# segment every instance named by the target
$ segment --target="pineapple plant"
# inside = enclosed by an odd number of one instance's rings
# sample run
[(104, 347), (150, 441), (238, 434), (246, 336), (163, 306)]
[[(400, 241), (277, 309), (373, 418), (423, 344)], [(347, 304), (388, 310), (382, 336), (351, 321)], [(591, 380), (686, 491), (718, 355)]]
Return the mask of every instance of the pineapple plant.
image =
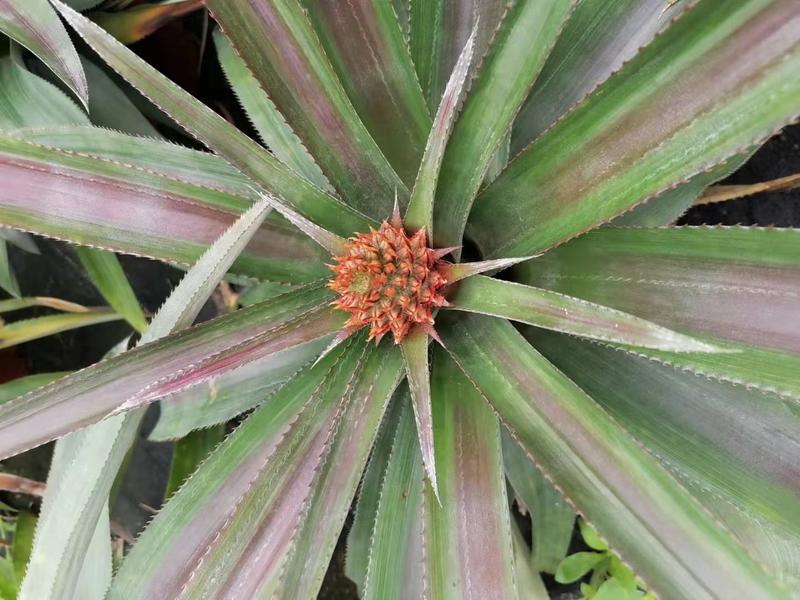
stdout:
[[(345, 568), (363, 598), (547, 598), (539, 572), (558, 572), (578, 514), (614, 575), (612, 592), (587, 583), (587, 596), (680, 598), (786, 598), (798, 591), (800, 400), (800, 232), (792, 229), (674, 226), (678, 217), (800, 112), (800, 6), (793, 0), (513, 0), (453, 1), (207, 0), (218, 60), (260, 140), (256, 140), (183, 90), (124, 46), (100, 18), (90, 19), (60, 0), (38, 6), (40, 19), (23, 19), (25, 2), (0, 2), (0, 29), (23, 46), (28, 38), (68, 41), (56, 12), (104, 64), (148, 100), (152, 114), (197, 139), (207, 151), (97, 126), (62, 93), (60, 122), (4, 127), (0, 135), (0, 225), (95, 249), (144, 256), (188, 268), (188, 273), (130, 351), (124, 344), (97, 364), (0, 403), (0, 458), (58, 440), (37, 529), (20, 593), (22, 598), (315, 598), (351, 508)], [(177, 439), (249, 413), (174, 492), (112, 573), (108, 534), (108, 494), (149, 405), (159, 402), (160, 414), (151, 439)], [(223, 277), (246, 290), (241, 309), (192, 327), (201, 305)], [(81, 62), (49, 46), (41, 57), (80, 99)], [(533, 515), (532, 546), (511, 515), (523, 506)]]

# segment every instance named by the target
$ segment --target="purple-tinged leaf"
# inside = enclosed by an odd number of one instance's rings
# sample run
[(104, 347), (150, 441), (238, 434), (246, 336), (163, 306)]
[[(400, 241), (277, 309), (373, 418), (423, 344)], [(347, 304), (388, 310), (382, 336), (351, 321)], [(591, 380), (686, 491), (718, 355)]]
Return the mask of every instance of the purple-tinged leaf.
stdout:
[(704, 0), (683, 15), (582, 103), (521, 153), (477, 199), (470, 216), (471, 235), (487, 258), (538, 253), (590, 230), (740, 153), (745, 153), (799, 115), (800, 78), (794, 77), (800, 67), (800, 4), (793, 0), (740, 0), (733, 9), (725, 0)]
[(395, 429), (388, 464), (383, 474), (369, 548), (367, 570), (362, 596), (366, 600), (399, 600), (405, 598), (424, 598), (423, 556), (425, 552), (422, 535), (424, 523), (422, 492), (425, 474), (416, 434), (412, 407), (407, 392), (395, 399), (403, 403), (401, 415)]
[(64, 26), (47, 0), (0, 0), (0, 31), (31, 51), (53, 70), (69, 87), (86, 107), (88, 104), (88, 85), (77, 53)]
[[(248, 208), (252, 201), (226, 190), (227, 184), (218, 190), (170, 176), (181, 167), (202, 166), (208, 161), (194, 160), (202, 153), (182, 154), (186, 161), (174, 159), (175, 166), (166, 167), (169, 176), (141, 168), (132, 168), (112, 157), (86, 155), (82, 152), (46, 146), (20, 139), (19, 133), (0, 135), (0, 178), (8, 183), (0, 188), (0, 223), (60, 239), (189, 265), (234, 222), (236, 216)], [(286, 224), (270, 220), (262, 228), (233, 268), (237, 272), (285, 281), (305, 281), (326, 275), (327, 270), (321, 262), (324, 256)], [(173, 145), (148, 141), (136, 148), (152, 153), (146, 159), (140, 156), (138, 162), (155, 161), (173, 151)], [(120, 135), (107, 137), (98, 135), (106, 144), (136, 139)], [(68, 130), (91, 140), (92, 129)]]
[(355, 494), (389, 400), (402, 375), (402, 356), (396, 348), (385, 348), (372, 352), (366, 361), (351, 394), (351, 399), (342, 416), (330, 452), (315, 481), (313, 494), (310, 498), (303, 521), (295, 535), (291, 558), (285, 568), (280, 587), (281, 596), (288, 598), (309, 598), (316, 597)]
[(370, 349), (362, 343), (352, 343), (337, 350), (322, 362), (297, 376), (267, 404), (250, 416), (204, 463), (172, 498), (135, 545), (113, 582), (109, 598), (221, 597), (232, 598), (270, 597), (274, 594), (310, 497), (315, 493), (318, 470), (329, 454), (331, 444), (363, 372), (362, 361)]
[(374, 139), (403, 181), (410, 185), (414, 182), (431, 125), (431, 120), (406, 42), (391, 3), (368, 0), (305, 0), (305, 5), (326, 52), (356, 110)]
[(48, 386), (0, 406), (0, 456), (9, 456), (46, 442), (104, 418), (123, 404), (142, 406), (221, 375), (248, 362), (332, 334), (341, 327), (343, 318), (326, 307), (333, 295), (320, 284), (302, 288), (270, 301), (247, 308), (103, 361), (59, 381), (57, 385)]
[(233, 46), (294, 131), (304, 143), (330, 181), (348, 204), (374, 218), (380, 218), (391, 210), (391, 199), (396, 187), (406, 196), (405, 187), (360, 119), (336, 74), (300, 2), (292, 0), (241, 0), (237, 2), (209, 0), (208, 7)]
[[(453, 246), (461, 243), (467, 218), (474, 199), (502, 144), (506, 141), (515, 116), (537, 76), (573, 7), (573, 0), (538, 0), (510, 3), (485, 57), (481, 61), (477, 75), (454, 126), (441, 168), (434, 209), (434, 240), (437, 246)], [(522, 251), (518, 256), (530, 254)]]
[(434, 352), (432, 375), (433, 418), (437, 467), (439, 478), (441, 504), (429, 485), (425, 485), (424, 570), (428, 595), (434, 598), (462, 598), (474, 600), (492, 599), (503, 600), (518, 597), (514, 573), (514, 561), (499, 429), (497, 418), (476, 389), (444, 351), (437, 348)]
[(193, 135), (254, 181), (311, 220), (340, 234), (350, 235), (355, 231), (366, 230), (371, 221), (336, 198), (318, 188), (276, 159), (266, 150), (227, 121), (158, 72), (96, 25), (57, 0), (51, 0), (63, 16), (112, 69), (116, 71), (157, 106)]
[(448, 298), (452, 309), (511, 319), (544, 328), (598, 340), (677, 352), (718, 352), (723, 351), (712, 345), (674, 331), (632, 315), (612, 308), (548, 290), (482, 276), (475, 276), (460, 283)]
[[(508, 2), (501, 0), (403, 0), (408, 17), (409, 43), (412, 58), (431, 113), (435, 111), (439, 105), (448, 80), (472, 30), (478, 26), (475, 55), (483, 58), (508, 8)], [(402, 11), (397, 9), (399, 17)]]
[(775, 578), (795, 589), (800, 578), (800, 416), (794, 408), (775, 395), (698, 377), (599, 345), (531, 330), (529, 339), (651, 451), (674, 477), (679, 481), (718, 519), (724, 524), (747, 552), (765, 565)]
[(669, 0), (607, 0), (603, 2), (579, 2), (548, 58), (537, 82), (516, 119), (513, 132), (511, 154), (515, 155), (632, 57), (655, 36), (658, 30), (666, 26), (677, 12), (686, 8), (677, 2), (668, 8)]
[(333, 191), (332, 187), (314, 160), (278, 111), (245, 64), (219, 29), (215, 29), (212, 35), (219, 60), (231, 87), (254, 127), (265, 144), (276, 157), (310, 181), (325, 191)]
[(434, 444), (434, 436), (432, 416), (428, 349), (429, 337), (427, 333), (418, 327), (400, 343), (404, 360), (407, 379), (412, 400), (419, 443), (426, 474), (435, 496), (438, 500), (438, 487), (436, 473)]
[(518, 280), (626, 311), (664, 326), (691, 334), (706, 335), (760, 348), (800, 354), (800, 231), (787, 229), (752, 229), (733, 227), (687, 227), (681, 228), (648, 229), (606, 228), (588, 234), (516, 268)]
[(431, 239), (433, 235), (433, 209), (439, 173), (454, 119), (460, 107), (465, 83), (473, 57), (475, 40), (478, 29), (476, 24), (461, 53), (448, 81), (427, 140), (421, 164), (414, 183), (404, 221), (405, 226), (414, 231), (424, 228)]
[(761, 568), (718, 522), (705, 511), (679, 483), (640, 444), (585, 393), (528, 344), (518, 331), (505, 320), (459, 315), (448, 312), (439, 317), (445, 343), (459, 365), (495, 409), (501, 421), (544, 474), (571, 501), (615, 551), (625, 558), (653, 592), (666, 597), (684, 598), (739, 597), (783, 597), (787, 592)]

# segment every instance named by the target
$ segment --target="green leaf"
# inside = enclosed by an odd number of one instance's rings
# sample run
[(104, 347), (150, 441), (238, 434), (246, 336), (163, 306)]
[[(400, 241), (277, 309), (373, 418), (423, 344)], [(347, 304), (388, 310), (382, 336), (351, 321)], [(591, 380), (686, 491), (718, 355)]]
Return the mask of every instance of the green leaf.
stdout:
[(0, 239), (0, 287), (10, 295), (18, 298), (21, 294), (17, 280), (10, 263), (7, 251), (7, 244), (4, 239)]
[[(267, 3), (260, 0), (244, 0), (237, 2), (210, 0), (207, 6), (232, 44), (295, 133), (299, 136), (333, 185), (349, 205), (374, 218), (383, 218), (391, 212), (395, 189), (405, 198), (406, 188), (360, 119), (326, 54), (300, 2), (293, 0), (278, 0)], [(279, 189), (270, 190), (282, 196)]]
[(112, 585), (108, 600), (155, 595), (206, 598), (226, 591), (237, 597), (271, 596), (291, 550), (292, 534), (301, 523), (317, 470), (323, 463), (341, 415), (351, 398), (352, 387), (362, 372), (361, 364), (367, 349), (362, 339), (336, 349), (327, 357), (295, 378), (266, 405), (260, 408), (220, 445), (154, 519), (125, 560)]
[(0, 404), (27, 393), (52, 382), (68, 374), (70, 372), (53, 372), (49, 373), (41, 373), (18, 378), (8, 382), (0, 384)]
[[(27, 130), (0, 136), (0, 175), (10, 183), (0, 189), (0, 223), (73, 242), (190, 265), (257, 199), (242, 194), (242, 177), (232, 177), (230, 168), (215, 168), (221, 161), (203, 153), (180, 149), (171, 144), (127, 136), (93, 128), (71, 128), (37, 135)], [(234, 265), (234, 270), (253, 276), (296, 282), (315, 279), (329, 273), (320, 260), (324, 254), (285, 221), (270, 220), (261, 228), (250, 249)], [(198, 173), (189, 179), (183, 175), (192, 168)]]
[(278, 352), (232, 370), (207, 382), (169, 396), (160, 402), (159, 419), (149, 436), (152, 441), (165, 441), (180, 438), (195, 430), (224, 422), (265, 402), (297, 372), (317, 358), (329, 343), (330, 338), (326, 337)]
[(532, 600), (548, 600), (550, 597), (540, 575), (535, 568), (525, 541), (522, 537), (517, 524), (512, 521), (512, 538), (514, 549), (515, 575), (517, 589), (519, 597)]
[(77, 247), (76, 252), (92, 282), (115, 311), (125, 318), (134, 329), (141, 333), (148, 326), (144, 313), (116, 256), (112, 253), (94, 249)]
[(568, 556), (562, 560), (557, 569), (555, 575), (556, 581), (560, 583), (571, 583), (578, 580), (588, 573), (600, 562), (606, 558), (605, 554), (590, 552), (579, 552)]
[(74, 101), (55, 86), (27, 70), (23, 62), (20, 46), (12, 43), (9, 55), (0, 59), (0, 88), (3, 92), (0, 96), (0, 129), (9, 130), (24, 127), (46, 127), (67, 124), (81, 125), (89, 122), (87, 117)]
[(434, 445), (434, 437), (428, 351), (429, 337), (427, 332), (417, 328), (400, 343), (405, 366), (406, 375), (412, 400), (418, 439), (427, 478), (431, 484), (434, 495), (438, 498), (438, 487), (436, 473)]
[(536, 2), (517, 2), (510, 7), (493, 39), (489, 52), (483, 60), (477, 78), (472, 84), (463, 108), (455, 124), (443, 161), (434, 209), (434, 228), (436, 245), (446, 247), (460, 245), (471, 205), (498, 149), (505, 140), (514, 118), (558, 36), (573, 4), (570, 0), (540, 0)]
[(437, 350), (434, 356), (431, 385), (433, 398), (436, 459), (439, 475), (439, 496), (435, 495), (430, 485), (426, 483), (424, 494), (424, 569), (427, 594), (435, 598), (512, 598), (517, 596), (514, 571), (514, 559), (500, 440), (500, 432), (496, 416), (446, 353)]
[(560, 562), (567, 554), (574, 528), (575, 512), (570, 506), (536, 468), (524, 451), (504, 430), (502, 436), (505, 471), (515, 493), (524, 503), (532, 522), (532, 550), (531, 563), (535, 570), (554, 574)]
[(65, 312), (82, 313), (89, 312), (90, 309), (82, 305), (56, 298), (46, 297), (24, 297), (22, 298), (14, 298), (6, 300), (0, 300), (0, 313), (11, 312), (32, 307), (46, 307)]
[[(471, 215), (471, 232), (486, 258), (531, 254), (550, 248), (603, 223), (666, 190), (754, 146), (798, 115), (800, 80), (792, 75), (800, 66), (800, 28), (796, 27), (799, 6), (791, 0), (744, 0), (731, 9), (724, 0), (705, 0), (684, 14), (585, 101), (530, 145), (478, 198)], [(727, 68), (735, 56), (737, 69)]]
[(423, 597), (422, 546), (423, 517), (421, 513), (423, 504), (422, 494), (424, 471), (421, 454), (419, 449), (410, 399), (407, 394), (403, 400), (402, 413), (395, 432), (388, 464), (383, 475), (369, 550), (369, 557), (363, 595), (364, 600), (390, 600)]
[(349, 403), (344, 409), (329, 452), (314, 481), (312, 492), (305, 509), (306, 513), (294, 536), (291, 557), (281, 577), (281, 594), (288, 598), (312, 598), (317, 596), (353, 499), (390, 398), (402, 376), (402, 356), (396, 348), (385, 348), (371, 352), (363, 362), (363, 370), (353, 384)]
[(503, 320), (472, 316), (443, 319), (440, 314), (443, 341), (456, 360), (496, 410), (500, 419), (541, 469), (600, 533), (633, 567), (655, 593), (677, 597), (705, 598), (714, 595), (780, 597), (784, 592), (741, 547), (638, 442), (616, 423), (601, 407), (529, 345), (511, 325)]
[[(23, 583), (23, 597), (32, 600), (44, 597), (73, 597), (85, 586), (97, 587), (97, 598), (103, 597), (108, 586), (111, 559), (108, 538), (108, 496), (117, 473), (136, 437), (146, 409), (141, 409), (122, 415), (115, 415), (89, 428), (74, 433), (56, 444), (56, 457), (48, 479), (48, 486), (43, 503), (42, 520), (37, 532), (34, 559)], [(263, 202), (253, 206), (227, 231), (214, 244), (189, 271), (165, 302), (142, 335), (139, 344), (146, 345), (176, 330), (190, 326), (207, 299), (227, 270), (258, 228), (269, 208)], [(108, 562), (108, 569), (98, 583), (96, 575), (90, 570)], [(128, 344), (124, 342), (109, 354), (123, 354)], [(111, 397), (119, 395), (119, 391), (106, 391)], [(97, 553), (88, 556), (87, 551)]]
[(512, 139), (512, 154), (515, 155), (630, 59), (644, 46), (682, 9), (681, 3), (670, 0), (607, 0), (603, 2), (589, 1), (579, 2), (547, 59), (540, 76), (516, 119)]
[(591, 548), (595, 550), (602, 551), (608, 550), (608, 545), (598, 534), (594, 528), (590, 526), (587, 522), (582, 519), (579, 522), (579, 526), (582, 537), (585, 543)]
[(165, 495), (167, 499), (174, 495), (181, 486), (213, 450), (225, 438), (225, 424), (220, 424), (209, 428), (192, 431), (175, 443)]
[(344, 570), (347, 577), (356, 583), (359, 593), (363, 595), (368, 566), (372, 535), (382, 487), (401, 414), (408, 391), (402, 386), (395, 394), (385, 414), (360, 485), (354, 518), (347, 539)]
[(677, 352), (715, 352), (713, 346), (626, 313), (573, 297), (542, 289), (482, 276), (474, 276), (460, 283), (449, 301), (452, 309), (511, 319), (540, 327), (598, 340), (608, 341)]
[(412, 230), (425, 228), (430, 239), (433, 234), (433, 218), (434, 202), (439, 173), (454, 119), (461, 104), (464, 85), (472, 60), (477, 29), (474, 28), (463, 49), (448, 81), (427, 140), (421, 164), (415, 180), (404, 221), (404, 225)]
[(52, 0), (62, 15), (112, 69), (116, 71), (161, 109), (166, 112), (191, 134), (201, 141), (254, 181), (317, 224), (345, 236), (349, 236), (355, 231), (365, 231), (371, 221), (329, 194), (324, 192), (284, 165), (258, 144), (210, 109), (161, 74), (90, 21), (67, 7), (58, 0)]
[(478, 57), (483, 57), (507, 9), (507, 3), (502, 0), (460, 0), (453, 2), (442, 0), (405, 0), (408, 15), (409, 43), (412, 58), (431, 113), (437, 109), (452, 71), (473, 28), (478, 27), (478, 35), (475, 52)]
[(593, 596), (593, 600), (621, 600), (626, 599), (633, 600), (638, 597), (626, 590), (620, 582), (614, 578), (610, 578), (603, 583), (598, 589), (596, 594)]
[(97, 308), (85, 313), (64, 313), (26, 319), (0, 325), (0, 349), (9, 347), (74, 329), (119, 320), (123, 317), (110, 309)]
[(262, 140), (277, 158), (323, 190), (332, 191), (332, 187), (314, 160), (281, 115), (240, 57), (220, 30), (216, 29), (212, 34), (219, 61), (232, 88)]
[(47, 0), (27, 0), (23, 2), (12, 0), (0, 0), (0, 31), (27, 48), (36, 55), (61, 78), (84, 104), (88, 104), (88, 85), (79, 58), (66, 30), (55, 12)]
[(800, 240), (800, 231), (787, 229), (705, 228), (623, 229), (604, 228), (586, 235), (516, 268), (517, 278), (521, 281), (627, 311), (666, 327), (698, 337), (731, 352), (708, 356), (698, 354), (687, 356), (648, 351), (648, 355), (690, 370), (800, 397), (796, 373), (800, 365), (800, 327), (796, 299), (800, 291), (800, 256), (796, 250)]
[(664, 466), (738, 540), (745, 552), (765, 566), (775, 579), (794, 589), (800, 580), (797, 564), (800, 546), (800, 492), (795, 484), (800, 456), (800, 414), (795, 403), (790, 404), (775, 395), (694, 376), (643, 358), (636, 358), (613, 349), (547, 334), (531, 337), (537, 346), (561, 369), (588, 393), (616, 420), (651, 452)]
[(325, 50), (344, 88), (365, 126), (403, 181), (410, 186), (415, 180), (420, 162), (431, 127), (431, 120), (406, 42), (391, 3), (368, 0), (353, 0), (349, 2), (304, 0), (304, 4)]

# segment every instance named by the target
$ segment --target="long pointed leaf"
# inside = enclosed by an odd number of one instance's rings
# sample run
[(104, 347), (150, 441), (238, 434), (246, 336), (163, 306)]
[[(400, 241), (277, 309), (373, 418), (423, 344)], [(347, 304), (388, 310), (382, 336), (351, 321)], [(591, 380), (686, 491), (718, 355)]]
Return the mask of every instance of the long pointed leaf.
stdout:
[(436, 456), (439, 474), (441, 506), (429, 485), (425, 486), (425, 525), (424, 532), (426, 588), (430, 597), (503, 600), (518, 597), (514, 574), (514, 559), (498, 422), (496, 416), (484, 402), (479, 393), (444, 352), (437, 349), (434, 355), (432, 378)]
[(22, 2), (11, 0), (0, 0), (0, 31), (18, 42), (35, 54), (53, 70), (71, 89), (84, 104), (88, 104), (88, 88), (86, 78), (81, 66), (80, 60), (66, 30), (47, 0), (26, 0)]
[(284, 165), (258, 144), (158, 72), (90, 21), (57, 0), (51, 0), (62, 15), (99, 55), (111, 67), (189, 132), (253, 180), (316, 223), (346, 236), (358, 230), (366, 230), (371, 221), (329, 194), (324, 192)]
[(213, 32), (213, 39), (220, 63), (233, 90), (261, 138), (276, 157), (322, 189), (328, 191), (334, 190), (319, 167), (281, 115), (222, 32), (217, 29)]
[[(251, 201), (224, 189), (214, 189), (171, 176), (182, 168), (201, 167), (208, 163), (195, 154), (183, 153), (181, 158), (172, 158), (173, 167), (166, 168), (168, 175), (138, 168), (129, 168), (114, 158), (43, 145), (17, 137), (28, 133), (0, 134), (0, 176), (9, 183), (0, 189), (0, 223), (60, 239), (186, 264), (190, 264), (233, 223), (236, 216), (251, 206)], [(322, 255), (313, 245), (309, 246), (289, 225), (270, 220), (258, 233), (247, 252), (235, 263), (234, 270), (251, 275), (286, 281), (307, 281), (325, 274), (326, 269), (320, 262)], [(138, 150), (151, 152), (146, 161), (140, 157), (139, 163), (153, 163), (173, 151), (172, 145), (146, 141), (137, 145)], [(90, 129), (71, 129), (69, 145), (90, 144), (95, 132)], [(97, 143), (135, 144), (134, 138), (118, 135), (103, 135), (97, 130)]]
[(421, 329), (417, 329), (400, 343), (405, 365), (406, 373), (412, 400), (419, 444), (426, 473), (432, 487), (434, 494), (438, 499), (438, 487), (436, 475), (432, 413), (428, 350), (429, 335)]
[(405, 226), (413, 230), (425, 228), (430, 238), (433, 233), (433, 217), (434, 201), (440, 169), (454, 119), (461, 105), (464, 86), (473, 57), (475, 40), (478, 31), (476, 26), (468, 39), (450, 76), (428, 137), (421, 163), (412, 191), (404, 221)]
[(345, 345), (296, 378), (266, 405), (258, 410), (219, 447), (168, 503), (147, 529), (126, 559), (113, 584), (108, 598), (162, 598), (167, 597), (206, 598), (210, 596), (237, 598), (271, 595), (289, 552), (291, 539), (300, 522), (317, 469), (326, 454), (343, 409), (351, 398), (354, 383), (361, 371), (359, 364), (365, 350), (362, 342)]
[(473, 201), (497, 151), (511, 127), (514, 118), (543, 64), (573, 6), (572, 0), (540, 0), (535, 2), (516, 2), (509, 9), (495, 36), (455, 125), (444, 158), (434, 212), (434, 228), (436, 244), (443, 247), (461, 245), (463, 231)]
[(311, 598), (317, 595), (352, 501), (389, 400), (402, 375), (402, 356), (396, 348), (373, 352), (365, 363), (352, 392), (352, 397), (344, 412), (329, 454), (314, 483), (314, 490), (306, 508), (306, 514), (295, 535), (291, 558), (285, 568), (280, 587), (281, 596), (288, 598)]
[(800, 80), (792, 75), (800, 68), (800, 6), (792, 0), (744, 0), (732, 6), (725, 0), (706, 0), (689, 10), (576, 109), (537, 139), (479, 197), (470, 216), (473, 236), (487, 258), (537, 253), (597, 226), (734, 155), (746, 151), (795, 118), (800, 110)]
[(642, 358), (634, 358), (612, 349), (550, 335), (536, 335), (531, 338), (549, 357), (653, 452), (671, 473), (725, 525), (748, 552), (765, 565), (775, 577), (795, 589), (800, 579), (800, 473), (800, 415), (775, 396), (686, 374)]
[(442, 325), (445, 342), (461, 368), (471, 378), (498, 413), (501, 420), (547, 476), (563, 492), (656, 593), (669, 598), (756, 597), (780, 597), (785, 592), (749, 556), (659, 463), (577, 386), (534, 350), (510, 324), (501, 320), (474, 316), (449, 319)]
[(391, 3), (368, 0), (351, 0), (345, 3), (338, 0), (305, 0), (305, 5), (322, 43), (352, 103), (377, 144), (403, 180), (409, 186), (414, 182), (431, 125), (431, 120), (405, 40)]
[(350, 205), (375, 218), (381, 218), (390, 212), (395, 189), (399, 189), (405, 197), (405, 187), (384, 156), (355, 111), (300, 3), (287, 0), (243, 0), (236, 2), (209, 0), (208, 7), (239, 54), (292, 128), (303, 141), (333, 185)]
[[(97, 555), (86, 555), (87, 550), (110, 556), (107, 536), (105, 552), (101, 542), (92, 548), (92, 532), (107, 530), (108, 496), (115, 477), (138, 432), (145, 410), (138, 410), (125, 415), (117, 415), (85, 430), (74, 433), (56, 444), (60, 458), (51, 469), (40, 522), (36, 535), (36, 551), (22, 588), (23, 596), (32, 600), (44, 597), (73, 597), (83, 583), (82, 570), (94, 568), (93, 563), (102, 562)], [(138, 343), (145, 344), (191, 324), (207, 299), (234, 260), (257, 230), (269, 209), (265, 202), (253, 206), (206, 252), (182, 280), (153, 319)], [(118, 354), (127, 348), (124, 342), (110, 353)], [(101, 594), (105, 594), (107, 582), (102, 587)]]
[(395, 433), (388, 465), (384, 473), (370, 544), (367, 571), (362, 597), (366, 600), (392, 600), (404, 598), (419, 598), (424, 596), (422, 530), (424, 517), (421, 513), (424, 469), (415, 430), (413, 410), (410, 404), (410, 397), (397, 398), (405, 402)]
[(453, 309), (506, 318), (545, 328), (599, 340), (679, 352), (712, 352), (716, 349), (711, 345), (626, 313), (604, 306), (543, 289), (531, 287), (481, 276), (474, 276), (460, 283), (449, 301)]
[(55, 386), (49, 386), (0, 406), (0, 457), (15, 454), (97, 421), (124, 405), (130, 408), (144, 405), (221, 375), (237, 367), (260, 358), (331, 334), (341, 328), (343, 318), (333, 313), (326, 305), (332, 294), (321, 285), (313, 285), (137, 348), (120, 356), (105, 360), (65, 378)]
[(112, 310), (99, 308), (88, 312), (56, 314), (16, 321), (0, 325), (0, 349), (5, 348), (69, 330), (123, 319), (123, 317)]

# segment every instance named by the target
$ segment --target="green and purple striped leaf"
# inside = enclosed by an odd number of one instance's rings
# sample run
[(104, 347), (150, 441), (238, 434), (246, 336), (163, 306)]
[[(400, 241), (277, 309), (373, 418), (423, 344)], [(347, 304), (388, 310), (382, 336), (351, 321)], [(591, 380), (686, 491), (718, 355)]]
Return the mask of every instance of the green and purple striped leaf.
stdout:
[(322, 284), (305, 287), (270, 301), (247, 308), (152, 343), (142, 345), (122, 355), (102, 361), (60, 381), (57, 386), (49, 386), (0, 406), (0, 457), (18, 453), (100, 420), (123, 407), (133, 409), (210, 380), (249, 362), (332, 334), (342, 327), (343, 318), (326, 307), (332, 295)]
[(172, 20), (184, 16), (202, 8), (205, 0), (170, 0), (166, 2), (154, 3), (145, 3), (112, 12), (96, 11), (89, 14), (90, 18), (122, 43), (128, 45), (136, 42), (151, 34)]
[(166, 505), (134, 546), (112, 584), (109, 599), (136, 597), (158, 599), (167, 597), (206, 598), (213, 596), (232, 598), (269, 597), (275, 594), (296, 533), (306, 512), (306, 507), (316, 488), (317, 474), (329, 454), (337, 430), (363, 374), (362, 360), (368, 349), (362, 341), (343, 345), (317, 364), (296, 377), (267, 404), (250, 416), (204, 463)]
[(294, 537), (291, 557), (281, 578), (280, 595), (286, 598), (311, 598), (316, 597), (354, 497), (389, 401), (402, 376), (402, 356), (398, 349), (385, 347), (371, 352), (363, 364), (363, 370), (353, 387), (350, 400), (343, 413), (328, 455), (323, 466), (319, 469), (303, 520)]
[[(208, 7), (235, 49), (293, 130), (304, 143), (330, 181), (347, 203), (374, 218), (382, 218), (390, 213), (395, 190), (399, 190), (404, 200), (407, 193), (405, 187), (360, 119), (326, 54), (301, 4), (291, 0), (243, 0), (236, 2), (209, 0)], [(279, 190), (270, 190), (281, 195)]]
[(425, 228), (429, 239), (433, 234), (433, 218), (434, 202), (440, 169), (454, 119), (461, 105), (464, 85), (472, 60), (477, 27), (469, 37), (448, 81), (428, 137), (421, 163), (414, 183), (404, 221), (404, 225), (411, 230)]
[(595, 527), (615, 551), (625, 558), (653, 591), (665, 598), (782, 597), (787, 593), (746, 552), (641, 445), (586, 394), (529, 345), (510, 324), (499, 319), (443, 313), (447, 321), (441, 325), (444, 342), (458, 364), (496, 410), (501, 421), (538, 467)]
[(487, 55), (483, 59), (476, 79), (472, 84), (463, 108), (456, 122), (443, 160), (434, 210), (435, 245), (445, 247), (461, 245), (464, 228), (472, 203), (501, 143), (507, 140), (507, 134), (517, 113), (558, 36), (572, 8), (572, 0), (540, 0), (517, 2), (510, 7), (493, 40)]
[(711, 345), (624, 312), (568, 295), (479, 275), (470, 278), (458, 284), (453, 294), (447, 296), (452, 309), (511, 319), (544, 328), (598, 340), (677, 352), (713, 352), (718, 349)]
[(536, 253), (563, 242), (594, 227), (758, 144), (800, 114), (800, 80), (793, 75), (800, 69), (800, 5), (793, 0), (743, 0), (732, 4), (726, 0), (705, 0), (688, 11), (581, 104), (528, 147), (477, 199), (470, 218), (472, 235), (487, 258)]
[(274, 155), (282, 162), (325, 191), (333, 191), (332, 187), (314, 160), (278, 111), (245, 64), (219, 29), (214, 29), (213, 38), (218, 58), (231, 87), (260, 137)]
[[(253, 201), (233, 193), (234, 188), (222, 178), (219, 189), (206, 186), (214, 181), (213, 176), (202, 170), (189, 181), (180, 176), (185, 170), (212, 167), (217, 159), (207, 160), (203, 153), (177, 149), (169, 144), (84, 128), (63, 130), (63, 135), (51, 134), (34, 135), (23, 131), (0, 135), (0, 177), (9, 184), (0, 188), (0, 222), (6, 225), (81, 244), (152, 257), (181, 264), (191, 264)], [(325, 255), (287, 224), (270, 219), (260, 230), (247, 250), (234, 265), (233, 271), (279, 281), (305, 281), (326, 275), (326, 270), (321, 261)], [(28, 138), (64, 140), (64, 148), (43, 145)], [(128, 144), (136, 147), (136, 162), (122, 158)], [(118, 144), (116, 152), (107, 156), (101, 150), (101, 144)], [(92, 144), (94, 138), (98, 145), (95, 154), (85, 154), (81, 148)], [(162, 173), (154, 170), (163, 157)]]
[(509, 600), (518, 597), (514, 572), (514, 560), (499, 428), (497, 418), (478, 392), (445, 352), (437, 348), (434, 352), (431, 384), (432, 388), (436, 459), (439, 478), (439, 497), (435, 496), (429, 484), (425, 485), (424, 570), (428, 597), (449, 598)]
[(688, 374), (643, 358), (632, 357), (617, 350), (532, 330), (531, 340), (558, 366), (651, 451), (675, 478), (679, 481), (718, 519), (725, 525), (747, 553), (766, 566), (775, 577), (792, 589), (797, 589), (800, 579), (800, 414), (777, 396)]
[(111, 68), (117, 72), (158, 107), (194, 136), (247, 176), (312, 221), (337, 233), (347, 235), (367, 229), (370, 220), (326, 192), (318, 188), (276, 159), (266, 150), (227, 121), (169, 80), (96, 25), (57, 0), (52, 0), (62, 15)]
[(414, 183), (431, 126), (431, 118), (402, 32), (391, 3), (371, 0), (304, 0), (304, 4), (326, 52), (354, 107), (375, 141), (406, 185), (410, 187)]
[(0, 31), (25, 47), (38, 57), (64, 81), (86, 107), (88, 103), (88, 85), (79, 58), (66, 30), (48, 0), (0, 0)]
[(589, 0), (579, 2), (547, 59), (540, 76), (515, 121), (511, 144), (511, 154), (515, 155), (555, 122), (633, 56), (656, 35), (657, 31), (669, 23), (677, 12), (685, 8), (687, 2), (672, 2), (668, 0)]
[(413, 412), (408, 392), (395, 400), (403, 403), (401, 415), (395, 430), (388, 463), (383, 473), (369, 548), (366, 577), (361, 595), (366, 600), (395, 600), (424, 597), (424, 581), (423, 568), (424, 552), (422, 535), (424, 523), (422, 492), (425, 473), (416, 433)]

